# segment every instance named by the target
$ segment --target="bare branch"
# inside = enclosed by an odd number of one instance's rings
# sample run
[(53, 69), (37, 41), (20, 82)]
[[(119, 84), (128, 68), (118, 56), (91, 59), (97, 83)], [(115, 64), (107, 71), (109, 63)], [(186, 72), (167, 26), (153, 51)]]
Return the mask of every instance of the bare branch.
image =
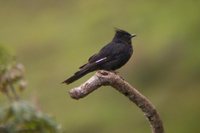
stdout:
[(118, 75), (112, 72), (101, 70), (97, 72), (95, 72), (97, 73), (80, 86), (72, 89), (69, 92), (70, 96), (75, 99), (83, 98), (84, 97), (88, 95), (88, 94), (102, 86), (111, 86), (127, 97), (139, 107), (143, 112), (149, 121), (152, 129), (152, 133), (164, 133), (164, 130), (161, 118), (160, 117), (153, 104), (144, 96), (137, 90), (133, 87), (127, 82)]

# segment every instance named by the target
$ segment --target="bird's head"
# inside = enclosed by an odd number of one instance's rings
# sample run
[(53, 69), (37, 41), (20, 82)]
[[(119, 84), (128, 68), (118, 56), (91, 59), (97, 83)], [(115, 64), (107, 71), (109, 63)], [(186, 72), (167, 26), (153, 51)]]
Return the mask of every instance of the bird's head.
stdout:
[(131, 34), (126, 31), (116, 28), (115, 27), (115, 32), (116, 32), (114, 37), (113, 40), (121, 40), (125, 41), (129, 43), (131, 43), (131, 39), (136, 36), (135, 34)]

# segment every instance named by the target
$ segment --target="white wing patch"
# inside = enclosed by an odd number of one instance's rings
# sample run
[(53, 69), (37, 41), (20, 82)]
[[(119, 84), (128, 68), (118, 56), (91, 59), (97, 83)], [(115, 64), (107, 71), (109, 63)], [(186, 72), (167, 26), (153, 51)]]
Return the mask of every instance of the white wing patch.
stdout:
[(97, 63), (98, 63), (105, 60), (106, 59), (108, 58), (106, 57), (100, 59), (96, 61), (94, 62)]

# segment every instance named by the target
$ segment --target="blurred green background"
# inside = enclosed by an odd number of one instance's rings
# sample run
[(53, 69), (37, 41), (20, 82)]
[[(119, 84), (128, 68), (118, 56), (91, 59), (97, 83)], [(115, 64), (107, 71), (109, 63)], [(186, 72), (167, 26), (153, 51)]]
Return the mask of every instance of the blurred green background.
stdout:
[[(200, 132), (199, 122), (200, 118), (200, 39), (200, 1), (196, 0), (185, 1), (181, 0), (158, 1), (136, 0), (101, 0), (97, 1), (89, 0), (41, 0), (43, 1), (25, 0), (16, 1), (6, 0), (0, 0), (0, 43), (7, 47), (12, 54), (16, 55), (17, 61), (22, 62), (26, 68), (26, 78), (29, 82), (27, 90), (23, 93), (23, 97), (38, 102), (42, 110), (52, 115), (62, 125), (64, 132), (75, 133), (114, 133), (150, 132), (150, 128), (147, 121), (139, 109), (128, 100), (128, 99), (109, 87), (103, 87), (85, 98), (78, 101), (71, 99), (67, 93), (69, 89), (78, 85), (89, 78), (92, 74), (90, 74), (69, 86), (61, 84), (64, 79), (72, 75), (77, 69), (81, 65), (87, 61), (88, 57), (99, 50), (100, 48), (111, 40), (114, 34), (114, 27), (118, 27), (138, 35), (133, 41), (135, 51), (132, 58), (124, 67), (119, 70), (121, 76), (123, 77), (152, 101), (160, 113), (163, 120), (166, 132), (173, 133), (177, 133)], [(1, 101), (4, 96), (0, 96)]]

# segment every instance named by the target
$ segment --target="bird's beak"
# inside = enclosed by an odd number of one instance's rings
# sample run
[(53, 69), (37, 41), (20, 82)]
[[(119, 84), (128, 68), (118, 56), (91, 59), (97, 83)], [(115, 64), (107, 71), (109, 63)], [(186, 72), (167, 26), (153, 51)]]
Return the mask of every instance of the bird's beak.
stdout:
[(131, 38), (135, 37), (137, 35), (135, 34), (131, 34)]

